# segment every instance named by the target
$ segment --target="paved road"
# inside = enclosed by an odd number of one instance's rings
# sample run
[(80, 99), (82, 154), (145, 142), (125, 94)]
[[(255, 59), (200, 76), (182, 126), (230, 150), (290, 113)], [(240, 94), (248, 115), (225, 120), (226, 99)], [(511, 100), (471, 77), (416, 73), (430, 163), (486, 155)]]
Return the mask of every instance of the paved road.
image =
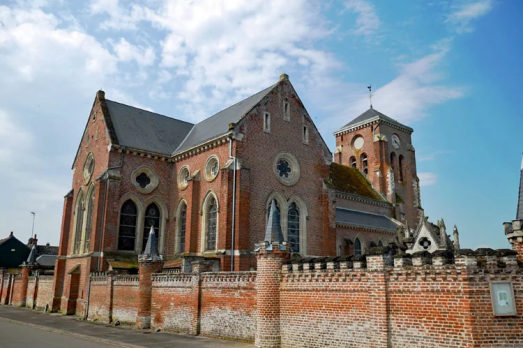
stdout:
[(73, 316), (64, 316), (57, 314), (46, 314), (24, 309), (0, 305), (0, 348), (71, 348), (112, 348), (117, 347), (138, 348), (142, 347), (159, 348), (182, 348), (197, 347), (205, 348), (209, 347), (218, 348), (224, 347), (233, 348), (253, 348), (251, 344), (220, 340), (202, 337), (168, 333), (154, 333), (143, 330), (136, 330), (124, 326), (114, 327), (100, 323), (84, 322), (79, 320)]

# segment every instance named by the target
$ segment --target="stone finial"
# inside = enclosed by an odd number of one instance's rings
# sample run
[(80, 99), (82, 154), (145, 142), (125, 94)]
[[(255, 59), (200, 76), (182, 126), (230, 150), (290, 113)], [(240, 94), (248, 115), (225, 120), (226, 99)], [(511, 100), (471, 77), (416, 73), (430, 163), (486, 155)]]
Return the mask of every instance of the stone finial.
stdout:
[(280, 75), (280, 80), (289, 80), (289, 76), (286, 74), (284, 73)]
[(281, 246), (284, 241), (280, 221), (280, 215), (277, 209), (276, 204), (276, 200), (272, 200), (269, 210), (269, 215), (265, 235), (264, 241), (268, 247), (266, 247), (266, 250), (276, 243)]
[(30, 253), (25, 263), (27, 265), (32, 265), (36, 264), (36, 256), (37, 258), (36, 251), (36, 245), (33, 245), (31, 249)]
[(140, 260), (147, 261), (152, 261), (161, 260), (162, 258), (159, 254), (159, 252), (155, 233), (154, 228), (152, 225), (151, 228), (145, 249), (142, 255), (140, 255)]
[(447, 242), (446, 227), (443, 218), (442, 218), (439, 225), (440, 231), (440, 246), (446, 248), (447, 246)]
[(459, 250), (460, 248), (459, 237), (459, 233), (456, 225), (454, 225), (453, 233), (454, 241), (454, 250)]

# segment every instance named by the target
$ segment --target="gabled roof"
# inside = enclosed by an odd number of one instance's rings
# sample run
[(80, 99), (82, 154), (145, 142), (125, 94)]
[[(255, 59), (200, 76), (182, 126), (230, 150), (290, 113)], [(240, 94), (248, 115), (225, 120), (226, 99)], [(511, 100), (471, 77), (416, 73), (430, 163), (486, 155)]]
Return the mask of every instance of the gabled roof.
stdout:
[(58, 255), (58, 251), (59, 247), (57, 246), (41, 245), (37, 245), (36, 248), (37, 255)]
[(345, 125), (339, 129), (336, 133), (341, 131), (355, 127), (364, 125), (377, 120), (381, 120), (392, 124), (405, 129), (413, 133), (413, 129), (409, 127), (404, 125), (388, 116), (387, 116), (380, 112), (372, 108), (371, 108), (366, 111)]
[(108, 109), (118, 144), (122, 146), (149, 151), (155, 153), (169, 155), (180, 145), (194, 125), (190, 123), (165, 116), (109, 100), (105, 100)]
[(376, 214), (336, 207), (336, 223), (358, 227), (362, 227), (381, 230), (384, 230), (392, 232), (396, 232), (397, 230), (398, 224), (396, 223), (390, 218), (384, 215)]
[(36, 258), (36, 263), (41, 266), (46, 267), (54, 267), (57, 255), (42, 255)]
[(228, 132), (230, 123), (237, 123), (273, 89), (278, 84), (275, 84), (219, 112), (195, 125), (189, 133), (186, 138), (175, 151), (174, 154), (180, 153), (204, 142), (215, 138)]
[(523, 155), (522, 157), (522, 162), (520, 176), (520, 184), (518, 201), (517, 212), (516, 216), (516, 220), (523, 220)]

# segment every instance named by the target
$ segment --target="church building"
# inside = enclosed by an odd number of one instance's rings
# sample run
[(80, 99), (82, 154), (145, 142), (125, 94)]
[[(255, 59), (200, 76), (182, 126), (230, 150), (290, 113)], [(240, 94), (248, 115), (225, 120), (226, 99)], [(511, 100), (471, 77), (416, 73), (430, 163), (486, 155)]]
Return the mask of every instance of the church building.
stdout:
[(76, 300), (85, 298), (89, 273), (99, 271), (134, 272), (137, 268), (137, 258), (144, 250), (150, 230), (154, 230), (166, 268), (189, 273), (195, 266), (208, 271), (247, 271), (256, 269), (255, 244), (263, 240), (270, 206), (274, 201), (284, 238), (291, 246), (292, 253), (302, 257), (362, 255), (371, 247), (392, 245), (406, 252), (443, 250), (456, 247), (457, 228), (453, 245), (446, 233), (444, 222), (429, 223), (422, 210), (414, 147), (411, 140), (413, 129), (371, 108), (335, 131), (336, 147), (332, 154), (287, 76), (283, 74), (277, 83), (196, 124), (161, 115), (106, 99), (103, 91), (97, 91), (72, 167), (73, 173), (72, 190), (65, 196), (59, 254), (56, 263), (53, 308), (67, 312), (76, 305)]

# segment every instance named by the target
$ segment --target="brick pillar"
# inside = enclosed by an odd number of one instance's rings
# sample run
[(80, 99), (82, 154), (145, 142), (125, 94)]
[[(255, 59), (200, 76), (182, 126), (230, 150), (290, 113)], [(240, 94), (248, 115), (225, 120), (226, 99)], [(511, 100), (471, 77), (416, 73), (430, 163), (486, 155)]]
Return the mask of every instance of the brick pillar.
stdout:
[(7, 305), (9, 304), (9, 301), (11, 290), (12, 274), (6, 274), (7, 278), (7, 285), (5, 289), (4, 288), (5, 296), (2, 304)]
[(114, 285), (114, 276), (113, 272), (108, 272), (107, 275), (107, 298), (108, 318), (108, 322), (111, 323), (112, 322), (113, 308)]
[(367, 276), (369, 281), (368, 298), (369, 310), (372, 314), (369, 325), (373, 328), (373, 332), (369, 346), (374, 347), (390, 347), (389, 342), (389, 320), (390, 322), (388, 307), (388, 282), (384, 257), (379, 252), (372, 255), (367, 255), (366, 259), (367, 269)]
[(195, 336), (200, 334), (200, 326), (201, 310), (200, 312), (201, 304), (201, 273), (197, 273), (192, 276), (192, 293), (191, 300), (192, 298), (191, 313), (191, 320), (189, 332), (190, 335), (195, 335)]
[[(283, 262), (290, 257), (289, 247), (275, 242), (271, 243), (266, 242), (261, 244), (257, 251), (257, 278), (256, 282), (257, 290), (257, 312), (258, 310), (255, 340), (255, 346), (262, 348), (275, 348), (281, 346), (280, 323), (280, 280), (279, 275)], [(279, 247), (284, 246), (284, 248)]]
[(142, 329), (148, 329), (151, 325), (151, 316), (152, 278), (152, 274), (161, 271), (164, 263), (163, 260), (139, 260), (139, 278), (138, 301), (138, 309), (136, 321), (136, 327)]
[(29, 266), (23, 266), (22, 271), (21, 287), (20, 292), (20, 297), (18, 303), (15, 304), (20, 307), (26, 307), (27, 297), (29, 278), (29, 275), (33, 267)]

